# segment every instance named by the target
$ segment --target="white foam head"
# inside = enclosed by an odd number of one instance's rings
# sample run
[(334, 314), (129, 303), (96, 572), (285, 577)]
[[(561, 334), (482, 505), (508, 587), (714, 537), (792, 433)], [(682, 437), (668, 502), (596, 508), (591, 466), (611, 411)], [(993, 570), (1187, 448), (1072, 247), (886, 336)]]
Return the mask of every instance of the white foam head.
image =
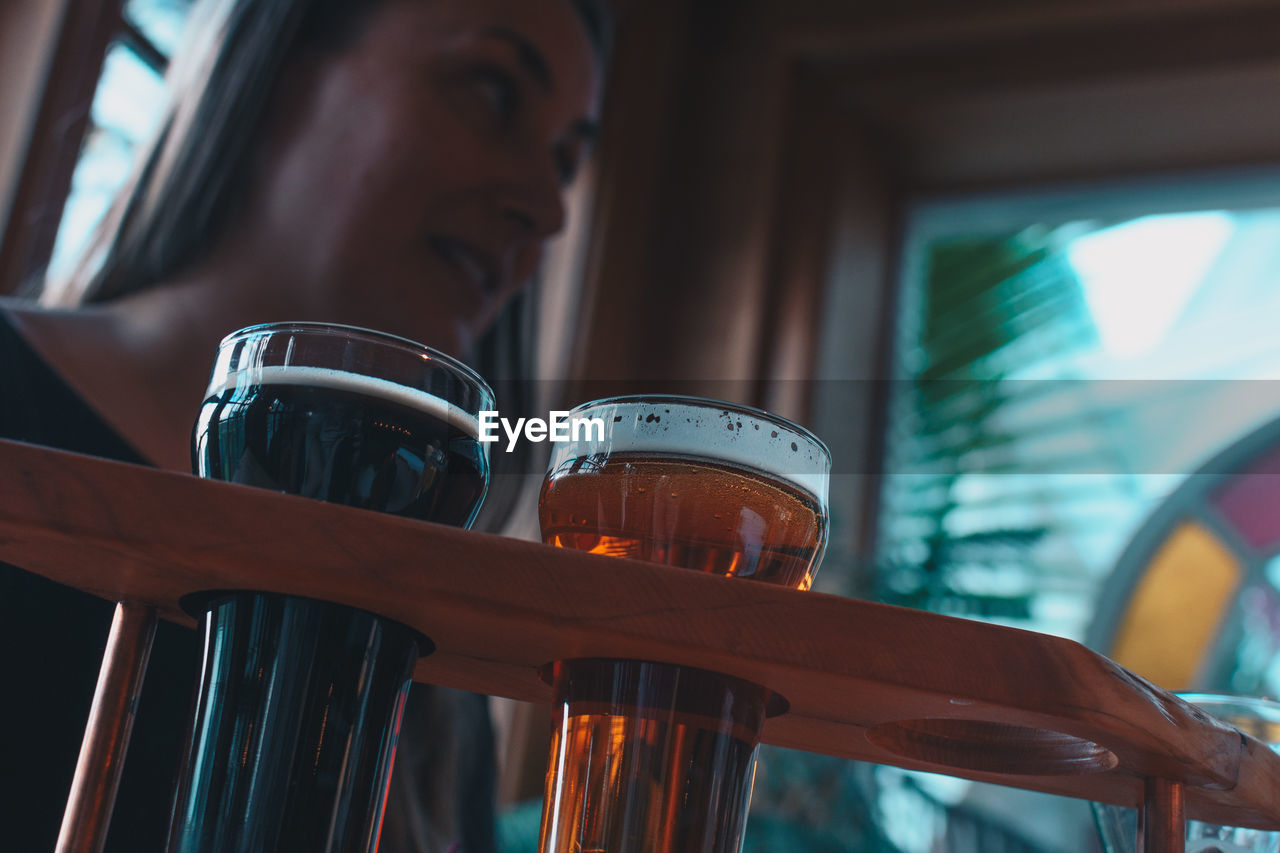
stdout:
[[(388, 380), (331, 368), (291, 365), (256, 366), (251, 365), (222, 376), (221, 380), (210, 385), (207, 396), (217, 396), (238, 386), (259, 385), (296, 385), (325, 388), (361, 394), (414, 409), (444, 421), (467, 436), (478, 439), (479, 431), (477, 416), (467, 412), (441, 397)], [(482, 446), (487, 452), (488, 444)]]
[(831, 458), (822, 442), (798, 426), (765, 413), (718, 401), (684, 397), (623, 398), (588, 403), (573, 410), (570, 417), (599, 418), (604, 422), (604, 441), (596, 441), (590, 430), (579, 431), (578, 440), (553, 444), (551, 469), (564, 462), (598, 453), (650, 452), (695, 458), (742, 467), (792, 484), (826, 504)]

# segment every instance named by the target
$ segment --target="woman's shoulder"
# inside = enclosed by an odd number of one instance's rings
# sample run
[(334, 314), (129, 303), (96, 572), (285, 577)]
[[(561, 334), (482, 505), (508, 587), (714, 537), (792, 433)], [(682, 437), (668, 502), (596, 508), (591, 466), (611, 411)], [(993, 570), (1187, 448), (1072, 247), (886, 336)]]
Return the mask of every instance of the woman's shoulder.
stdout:
[[(11, 352), (23, 354), (19, 364), (25, 367), (33, 366), (59, 377), (66, 375), (65, 366), (83, 361), (100, 364), (103, 353), (111, 352), (109, 336), (112, 330), (110, 314), (97, 306), (77, 307), (47, 307), (37, 302), (9, 297), (0, 297), (0, 339)], [(69, 354), (77, 354), (78, 358), (71, 358)]]
[(0, 298), (0, 388), (4, 388), (6, 382), (25, 375), (30, 368), (41, 361), (36, 351), (22, 333), (23, 317), (32, 310), (27, 304), (8, 298)]
[(47, 339), (60, 326), (72, 326), (79, 323), (75, 311), (45, 308), (36, 303), (9, 297), (0, 297), (0, 377), (7, 377), (12, 381), (28, 376), (30, 372), (48, 373), (56, 377), (58, 373), (50, 360), (45, 356), (40, 342)]
[(111, 427), (107, 425), (45, 357), (35, 342), (53, 326), (81, 322), (74, 311), (49, 310), (19, 300), (0, 298), (0, 401), (0, 438), (25, 441), (68, 450), (130, 461), (140, 461), (140, 457)]

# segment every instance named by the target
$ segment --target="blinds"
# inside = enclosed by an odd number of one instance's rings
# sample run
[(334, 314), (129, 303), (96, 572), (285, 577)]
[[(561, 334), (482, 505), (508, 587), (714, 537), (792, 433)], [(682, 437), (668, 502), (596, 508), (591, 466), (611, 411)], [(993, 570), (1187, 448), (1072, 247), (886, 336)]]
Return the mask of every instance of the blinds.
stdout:
[(1138, 482), (1113, 437), (1128, 424), (1129, 399), (1114, 399), (1100, 383), (1084, 378), (1075, 365), (1098, 346), (1098, 335), (1079, 280), (1065, 252), (1078, 227), (1055, 229), (1037, 228), (1002, 235), (938, 240), (926, 247), (922, 278), (904, 300), (897, 357), (903, 378), (894, 384), (890, 397), (880, 521), (876, 593), (881, 601), (1078, 636), (1084, 629), (1098, 575), (1109, 568), (1100, 554), (1111, 554), (1153, 495)]
[(896, 339), (898, 375), (889, 395), (874, 591), (883, 601), (1082, 638), (1094, 608), (1094, 596), (1132, 533), (1160, 499), (1223, 447), (1280, 412), (1280, 344), (1274, 320), (1280, 312), (1280, 209), (1151, 215), (1114, 224), (1085, 221), (931, 240), (918, 251), (919, 275), (905, 285)]

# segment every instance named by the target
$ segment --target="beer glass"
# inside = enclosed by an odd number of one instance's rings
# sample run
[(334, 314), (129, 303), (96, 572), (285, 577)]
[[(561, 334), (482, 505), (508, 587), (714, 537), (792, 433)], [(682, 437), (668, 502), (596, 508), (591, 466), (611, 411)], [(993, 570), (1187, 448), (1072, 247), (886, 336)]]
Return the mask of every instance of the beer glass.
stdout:
[[(236, 591), (202, 596), (196, 608), (206, 643), (194, 729), (179, 784), (169, 843), (175, 853), (227, 851), (375, 851), (400, 716), (416, 658), (431, 651), (430, 642), (402, 624), (346, 606), (293, 596)], [(193, 432), (193, 466), (199, 475), (373, 511), (464, 527), (473, 521), (488, 484), (487, 446), (478, 441), (477, 412), (493, 408), (493, 393), (474, 372), (446, 356), (406, 340), (366, 330), (322, 324), (277, 324), (246, 328), (227, 337), (219, 348), (208, 391)]]
[[(555, 445), (540, 497), (539, 516), (544, 543), (599, 554), (625, 557), (725, 576), (808, 590), (825, 545), (829, 454), (822, 442), (802, 428), (764, 412), (717, 401), (683, 397), (624, 397), (589, 403), (570, 412), (567, 441)], [(772, 697), (765, 687), (721, 674), (657, 662), (582, 659), (558, 662), (551, 668), (557, 702), (541, 829), (540, 853), (731, 853), (741, 849), (760, 732)]]
[[(1199, 693), (1182, 693), (1181, 698), (1276, 749), (1280, 749), (1280, 703), (1264, 699), (1223, 694)], [(1186, 835), (1186, 853), (1280, 853), (1280, 833), (1249, 828), (1233, 827), (1188, 820)], [(1105, 850), (1109, 853), (1135, 853), (1137, 847), (1138, 823), (1136, 810), (1094, 802), (1093, 810)]]

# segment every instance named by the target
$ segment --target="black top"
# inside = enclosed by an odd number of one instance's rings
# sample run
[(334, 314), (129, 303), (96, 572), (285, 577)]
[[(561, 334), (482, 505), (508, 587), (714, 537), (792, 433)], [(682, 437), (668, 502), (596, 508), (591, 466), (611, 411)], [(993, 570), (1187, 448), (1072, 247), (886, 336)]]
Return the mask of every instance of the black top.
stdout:
[[(0, 667), (0, 815), (4, 850), (40, 853), (54, 849), (96, 683), (114, 608), (114, 604), (0, 563)], [(184, 748), (189, 709), (198, 674), (199, 649), (195, 632), (163, 621), (158, 629), (106, 847), (108, 853), (162, 851), (167, 831), (174, 779)], [(81, 399), (15, 330), (9, 317), (0, 309), (0, 438), (18, 440), (143, 465), (146, 461)]]

